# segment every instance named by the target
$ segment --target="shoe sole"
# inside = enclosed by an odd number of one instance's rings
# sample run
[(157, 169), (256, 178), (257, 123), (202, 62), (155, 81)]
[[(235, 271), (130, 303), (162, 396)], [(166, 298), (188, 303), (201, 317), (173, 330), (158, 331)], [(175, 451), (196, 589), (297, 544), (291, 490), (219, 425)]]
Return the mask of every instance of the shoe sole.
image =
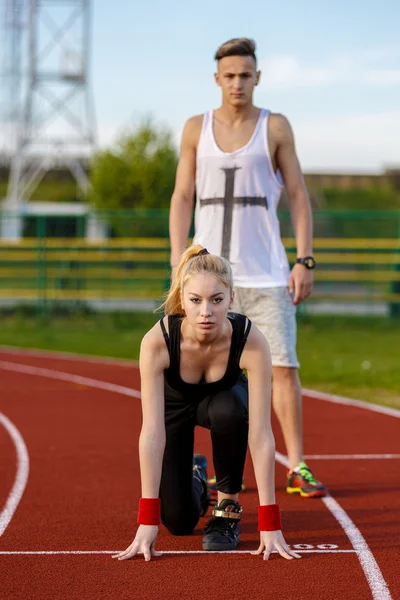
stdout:
[(204, 551), (228, 551), (236, 549), (238, 545), (240, 540), (238, 539), (237, 541), (230, 544), (225, 544), (211, 543), (203, 542), (202, 546)]
[(325, 497), (327, 494), (327, 492), (322, 490), (311, 492), (304, 492), (301, 488), (297, 488), (287, 487), (285, 491), (289, 494), (294, 494), (298, 493), (301, 497), (308, 498), (314, 498)]

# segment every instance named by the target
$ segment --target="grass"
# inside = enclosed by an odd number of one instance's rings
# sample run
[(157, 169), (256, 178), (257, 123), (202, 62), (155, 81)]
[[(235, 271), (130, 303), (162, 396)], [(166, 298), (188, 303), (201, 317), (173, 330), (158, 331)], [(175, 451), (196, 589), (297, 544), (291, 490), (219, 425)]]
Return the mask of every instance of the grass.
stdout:
[[(379, 318), (309, 316), (300, 318), (298, 324), (298, 353), (301, 364), (300, 375), (304, 386), (318, 390), (400, 408), (400, 377), (399, 360), (400, 320)], [(37, 319), (22, 312), (18, 314), (3, 314), (1, 318), (0, 344), (134, 359), (138, 358), (140, 341), (143, 335), (159, 318), (158, 314), (146, 313), (88, 315), (83, 312), (67, 316), (53, 316), (48, 319)]]
[(141, 312), (128, 314), (122, 313), (98, 315), (77, 314), (62, 316), (53, 316), (49, 319), (43, 318), (27, 317), (23, 314), (3, 316), (0, 334), (0, 344), (20, 346), (26, 348), (35, 348), (132, 359), (138, 359), (140, 342), (144, 334), (159, 318), (156, 314)]
[(304, 386), (330, 393), (352, 397), (390, 406), (400, 409), (400, 378), (399, 361), (400, 319), (314, 316), (300, 319), (298, 329), (298, 352), (301, 365), (300, 375)]

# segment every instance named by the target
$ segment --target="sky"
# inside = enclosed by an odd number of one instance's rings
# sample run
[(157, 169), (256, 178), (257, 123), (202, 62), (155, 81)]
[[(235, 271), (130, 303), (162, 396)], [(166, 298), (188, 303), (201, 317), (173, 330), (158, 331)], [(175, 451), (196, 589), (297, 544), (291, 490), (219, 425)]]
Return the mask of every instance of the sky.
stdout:
[[(216, 67), (213, 55), (220, 44), (233, 37), (251, 37), (257, 44), (258, 65), (262, 72), (260, 84), (255, 88), (254, 104), (285, 114), (294, 131), (298, 156), (304, 172), (328, 172), (381, 173), (387, 168), (400, 167), (400, 0), (334, 0), (287, 0), (283, 3), (269, 0), (204, 0), (196, 2), (189, 0), (112, 0), (91, 0), (92, 12), (89, 79), (95, 112), (98, 148), (112, 147), (123, 133), (131, 130), (150, 117), (157, 125), (170, 129), (178, 149), (184, 123), (189, 117), (220, 106), (220, 91), (212, 77)], [(0, 135), (6, 148), (13, 135), (3, 125)], [(0, 102), (14, 111), (12, 95), (3, 93)], [(46, 6), (57, 6), (61, 17), (67, 10), (66, 3), (47, 1)], [(7, 57), (7, 39), (0, 36), (0, 56)], [(6, 23), (5, 8), (12, 0), (0, 0), (2, 24)], [(59, 63), (56, 53), (48, 56), (49, 68)], [(71, 30), (71, 44), (80, 44), (77, 30)], [(67, 48), (67, 39), (62, 38), (63, 50)], [(28, 0), (22, 0), (27, 15)], [(21, 53), (27, 65), (27, 51)], [(40, 108), (44, 112), (45, 106), (42, 96)], [(27, 49), (27, 32), (24, 38)]]
[(305, 172), (363, 172), (378, 173), (400, 164), (400, 2), (393, 0), (372, 1), (368, 0), (320, 0), (273, 2), (266, 0), (194, 1), (186, 0), (154, 0), (147, 2), (93, 0), (91, 78), (97, 122), (98, 140), (101, 147), (112, 145), (120, 134), (150, 116), (160, 125), (170, 128), (178, 146), (183, 126), (187, 118), (219, 106), (220, 92), (213, 79), (215, 69), (214, 52), (221, 43), (233, 37), (251, 37), (256, 41), (258, 61), (263, 76), (254, 96), (254, 104), (285, 114), (293, 128), (300, 162)]

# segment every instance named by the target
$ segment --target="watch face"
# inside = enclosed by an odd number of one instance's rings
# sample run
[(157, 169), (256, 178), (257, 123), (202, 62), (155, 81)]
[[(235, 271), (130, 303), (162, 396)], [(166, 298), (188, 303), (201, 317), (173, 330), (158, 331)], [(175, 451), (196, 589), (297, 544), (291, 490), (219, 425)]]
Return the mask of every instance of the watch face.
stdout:
[(304, 260), (304, 263), (307, 268), (311, 269), (315, 267), (315, 262), (314, 258), (310, 257), (306, 257)]

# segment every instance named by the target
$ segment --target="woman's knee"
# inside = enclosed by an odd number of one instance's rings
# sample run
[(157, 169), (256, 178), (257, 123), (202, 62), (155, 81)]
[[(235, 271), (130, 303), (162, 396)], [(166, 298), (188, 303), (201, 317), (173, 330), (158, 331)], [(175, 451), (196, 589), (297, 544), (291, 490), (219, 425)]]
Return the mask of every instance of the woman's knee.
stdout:
[(193, 531), (197, 523), (198, 519), (185, 520), (181, 516), (174, 518), (169, 518), (166, 520), (162, 519), (163, 524), (165, 525), (168, 531), (171, 535), (178, 536), (185, 536), (190, 535)]
[(248, 423), (248, 411), (242, 400), (230, 390), (228, 391), (217, 394), (211, 401), (208, 408), (209, 412), (209, 418), (212, 429), (221, 427), (226, 428), (229, 423), (239, 426), (247, 427)]

